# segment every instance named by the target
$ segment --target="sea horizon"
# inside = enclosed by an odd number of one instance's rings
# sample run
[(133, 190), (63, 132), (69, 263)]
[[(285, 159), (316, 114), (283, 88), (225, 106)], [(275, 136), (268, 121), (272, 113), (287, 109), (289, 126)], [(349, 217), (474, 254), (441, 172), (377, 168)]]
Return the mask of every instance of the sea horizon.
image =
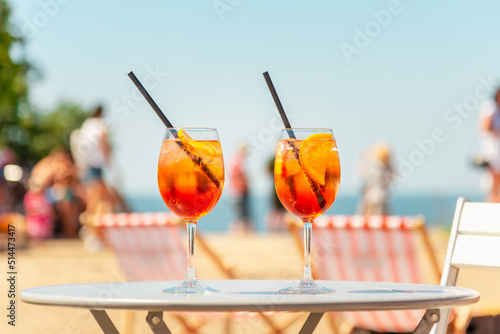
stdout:
[[(416, 194), (405, 194), (393, 196), (389, 204), (391, 214), (408, 216), (422, 215), (425, 219), (427, 226), (444, 228), (451, 226), (456, 202), (459, 197), (464, 197), (472, 201), (484, 201), (484, 194), (478, 193), (457, 193), (437, 194), (414, 193)], [(234, 206), (231, 196), (222, 196), (214, 209), (199, 221), (200, 229), (204, 232), (228, 232), (231, 223), (235, 218)], [(267, 231), (266, 219), (271, 207), (271, 201), (269, 195), (255, 195), (250, 197), (250, 209), (252, 221), (257, 232), (263, 233)], [(160, 195), (136, 195), (124, 197), (133, 212), (169, 212)], [(356, 213), (359, 199), (359, 195), (351, 194), (346, 194), (338, 197), (326, 214), (352, 215)]]

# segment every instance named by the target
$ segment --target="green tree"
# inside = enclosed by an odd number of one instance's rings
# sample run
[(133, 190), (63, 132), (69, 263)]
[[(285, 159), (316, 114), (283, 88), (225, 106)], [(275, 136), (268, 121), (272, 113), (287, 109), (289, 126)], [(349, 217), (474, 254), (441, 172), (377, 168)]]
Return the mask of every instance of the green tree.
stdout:
[(37, 121), (37, 131), (32, 137), (30, 146), (30, 149), (34, 157), (38, 159), (45, 156), (55, 147), (61, 147), (69, 150), (69, 142), (71, 133), (74, 129), (79, 128), (85, 119), (89, 116), (88, 112), (78, 105), (68, 102), (62, 102), (53, 110), (47, 113), (40, 114)]
[(28, 102), (27, 74), (31, 67), (29, 63), (23, 59), (14, 61), (11, 56), (12, 49), (16, 46), (22, 47), (23, 39), (17, 36), (12, 33), (13, 28), (10, 19), (11, 9), (5, 0), (0, 0), (0, 146), (9, 146), (15, 151), (21, 161), (25, 161), (29, 160), (30, 152), (29, 142), (35, 126), (36, 120), (31, 119), (31, 111)]
[(0, 147), (5, 146), (13, 149), (20, 163), (32, 165), (44, 157), (55, 147), (61, 147), (69, 149), (69, 137), (72, 130), (79, 127), (88, 114), (81, 106), (68, 102), (60, 103), (55, 109), (49, 112), (35, 112), (29, 102), (28, 95), (28, 76), (35, 72), (32, 65), (24, 59), (13, 59), (11, 53), (14, 48), (23, 49), (24, 41), (21, 37), (14, 34), (14, 28), (10, 21), (11, 9), (5, 0), (0, 0)]

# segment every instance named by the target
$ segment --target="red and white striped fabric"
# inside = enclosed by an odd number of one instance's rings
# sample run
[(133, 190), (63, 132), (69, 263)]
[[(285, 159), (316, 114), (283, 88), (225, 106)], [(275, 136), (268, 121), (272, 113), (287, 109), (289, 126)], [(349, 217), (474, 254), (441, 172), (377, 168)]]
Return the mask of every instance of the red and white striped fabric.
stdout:
[[(413, 283), (423, 283), (417, 259), (417, 241), (418, 233), (416, 227), (421, 226), (422, 218), (402, 216), (344, 216), (329, 215), (316, 218), (313, 225), (313, 257), (315, 278), (329, 280), (369, 281)], [(403, 311), (356, 312), (346, 314), (358, 327), (379, 332), (411, 332), (415, 329), (425, 312), (424, 310), (405, 310)]]
[[(112, 249), (118, 258), (121, 267), (125, 272), (127, 279), (135, 281), (168, 280), (184, 280), (186, 275), (187, 263), (186, 236), (183, 220), (171, 213), (109, 213), (94, 215), (91, 219), (90, 224), (100, 229), (106, 245)], [(227, 321), (226, 315), (219, 312), (196, 312), (197, 318), (204, 322), (211, 320)], [(239, 312), (232, 312), (231, 319), (245, 320), (243, 326), (250, 318), (261, 316), (257, 313)], [(193, 317), (193, 312), (175, 312), (185, 320)], [(186, 330), (191, 333), (198, 333), (190, 326), (186, 326)]]
[(171, 213), (109, 213), (100, 215), (93, 215), (91, 225), (101, 228), (102, 235), (107, 246), (113, 249), (128, 279), (136, 281), (145, 280), (184, 280), (186, 271), (186, 238), (184, 230), (179, 225), (180, 219)]

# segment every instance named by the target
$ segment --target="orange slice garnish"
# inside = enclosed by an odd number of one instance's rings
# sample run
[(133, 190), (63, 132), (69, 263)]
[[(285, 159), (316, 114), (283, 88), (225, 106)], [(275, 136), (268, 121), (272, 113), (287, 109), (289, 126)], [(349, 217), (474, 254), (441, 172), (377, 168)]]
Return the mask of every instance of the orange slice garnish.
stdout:
[(318, 133), (310, 136), (301, 143), (299, 155), (299, 159), (304, 172), (314, 181), (321, 185), (325, 185), (325, 174), (330, 152), (333, 144), (333, 135), (326, 133)]
[(188, 151), (192, 151), (196, 150), (195, 142), (191, 136), (184, 130), (180, 129), (178, 132), (179, 139), (183, 142), (186, 148), (190, 150)]
[(179, 138), (184, 145), (185, 150), (191, 154), (191, 164), (195, 164), (199, 169), (203, 165), (215, 179), (219, 180), (219, 183), (222, 187), (224, 176), (224, 169), (221, 154), (211, 141), (195, 141), (185, 130), (181, 129), (178, 132)]
[(327, 165), (326, 170), (329, 173), (336, 174), (340, 174), (340, 164), (338, 150), (335, 148), (330, 151), (329, 160)]
[(181, 129), (178, 131), (178, 135), (181, 140), (193, 140), (193, 139), (185, 130)]
[(197, 141), (192, 138), (185, 130), (181, 129), (178, 132), (179, 139), (184, 143), (186, 147), (190, 152), (195, 154), (200, 157), (204, 160), (209, 160), (213, 158), (217, 153), (216, 148), (210, 143), (206, 141)]

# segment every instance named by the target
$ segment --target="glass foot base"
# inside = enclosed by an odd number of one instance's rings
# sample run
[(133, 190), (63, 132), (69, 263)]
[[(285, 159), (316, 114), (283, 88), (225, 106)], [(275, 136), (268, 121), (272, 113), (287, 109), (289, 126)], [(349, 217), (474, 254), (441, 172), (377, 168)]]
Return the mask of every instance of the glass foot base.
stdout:
[(323, 294), (334, 293), (336, 290), (322, 286), (318, 284), (312, 280), (305, 281), (301, 281), (289, 287), (279, 290), (280, 293), (291, 294)]
[(185, 280), (180, 284), (176, 286), (162, 290), (162, 292), (166, 293), (193, 294), (191, 293), (204, 294), (215, 294), (220, 292), (215, 289), (205, 285), (196, 280)]

